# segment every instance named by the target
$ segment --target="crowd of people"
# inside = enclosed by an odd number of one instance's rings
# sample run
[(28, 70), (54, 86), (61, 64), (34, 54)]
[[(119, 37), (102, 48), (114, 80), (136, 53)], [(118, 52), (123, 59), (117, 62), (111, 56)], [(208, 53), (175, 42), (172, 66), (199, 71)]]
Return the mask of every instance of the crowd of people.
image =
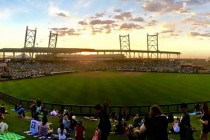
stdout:
[(50, 62), (52, 63), (46, 62), (8, 62), (7, 66), (5, 69), (4, 74), (11, 78), (12, 79), (17, 79), (30, 78), (56, 74), (63, 73), (70, 73), (80, 71), (123, 71), (144, 72), (155, 72), (176, 73), (197, 73), (196, 69), (187, 67), (181, 67), (180, 62), (181, 61), (175, 60), (106, 60), (104, 61), (79, 61), (57, 62)]
[(58, 73), (65, 73), (72, 72), (72, 68), (67, 65), (63, 64), (45, 63), (36, 63), (28, 62), (24, 63), (12, 62), (10, 64), (9, 62), (5, 70), (5, 74), (9, 76), (12, 79), (21, 79), (28, 78), (39, 77), (48, 75), (52, 75)]

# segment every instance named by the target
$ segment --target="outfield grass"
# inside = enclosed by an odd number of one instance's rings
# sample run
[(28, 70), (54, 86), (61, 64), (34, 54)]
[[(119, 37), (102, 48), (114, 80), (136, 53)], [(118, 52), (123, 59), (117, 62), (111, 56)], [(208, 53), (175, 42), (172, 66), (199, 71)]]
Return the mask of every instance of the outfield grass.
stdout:
[(46, 102), (58, 103), (73, 104), (82, 104), (87, 105), (92, 104), (101, 103), (106, 100), (113, 105), (121, 105), (125, 104), (130, 105), (141, 105), (162, 104), (166, 104), (186, 102), (194, 102), (199, 101), (210, 100), (210, 75), (202, 74), (184, 74), (162, 73), (142, 73), (120, 72), (82, 72), (84, 73), (79, 73), (53, 76), (38, 78), (22, 80), (8, 81), (0, 83), (0, 91), (22, 99), (40, 98), (42, 100)]
[[(166, 104), (210, 100), (210, 75), (179, 74), (149, 73), (140, 73), (118, 72), (86, 72), (84, 73), (80, 73), (54, 76), (31, 79), (2, 82), (0, 84), (0, 91), (3, 92), (8, 93), (13, 96), (24, 99), (39, 98), (46, 102), (76, 104), (92, 104), (101, 103), (105, 100), (111, 104), (148, 105), (156, 103), (159, 104)], [(29, 129), (29, 120), (18, 119), (16, 113), (10, 111), (10, 114), (5, 115), (6, 117), (5, 122), (9, 124), (9, 130), (25, 136), (27, 140), (36, 140), (33, 138), (22, 133)], [(76, 117), (80, 120), (83, 120), (84, 124), (87, 128), (87, 132), (86, 136), (87, 140), (91, 139), (95, 128), (97, 126), (97, 122), (92, 122), (85, 120), (81, 117)], [(192, 125), (198, 130), (194, 134), (194, 138), (197, 140), (200, 134), (201, 126), (196, 116), (191, 116)], [(59, 125), (58, 122), (58, 118), (50, 117), (49, 121), (53, 123), (52, 127), (55, 131)], [(110, 140), (125, 140), (128, 138), (114, 135), (110, 135)], [(9, 111), (14, 106), (4, 101), (0, 100), (0, 103), (5, 103)], [(168, 135), (172, 138), (179, 139), (179, 135)], [(28, 111), (27, 115), (29, 115)]]

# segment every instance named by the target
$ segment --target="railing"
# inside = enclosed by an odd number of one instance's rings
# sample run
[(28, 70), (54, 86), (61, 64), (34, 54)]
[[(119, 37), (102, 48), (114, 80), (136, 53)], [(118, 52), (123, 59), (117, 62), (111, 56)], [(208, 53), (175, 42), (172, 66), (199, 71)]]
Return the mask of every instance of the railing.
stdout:
[[(95, 112), (94, 105), (80, 105), (62, 104), (48, 103), (44, 102), (43, 105), (45, 107), (50, 110), (56, 109), (57, 110), (61, 110), (59, 109), (64, 108), (67, 110), (72, 111), (77, 115), (85, 115), (90, 116), (95, 115)], [(32, 102), (29, 100), (25, 100), (17, 98), (2, 92), (0, 92), (0, 98), (9, 102), (15, 105), (16, 104), (20, 104), (26, 108), (29, 108)], [(126, 106), (129, 114), (132, 115), (136, 114), (137, 113), (141, 115), (147, 114), (149, 110), (150, 106), (140, 106), (128, 105)], [(159, 105), (164, 113), (167, 114), (171, 112), (172, 113), (179, 113), (180, 111), (180, 104), (170, 104), (168, 105)], [(117, 114), (119, 111), (119, 110), (123, 110), (124, 106), (122, 105), (110, 105), (108, 108), (109, 113), (113, 112), (114, 110)], [(194, 111), (194, 105), (199, 102), (193, 102), (189, 103), (185, 103), (188, 105), (188, 110), (190, 111)]]

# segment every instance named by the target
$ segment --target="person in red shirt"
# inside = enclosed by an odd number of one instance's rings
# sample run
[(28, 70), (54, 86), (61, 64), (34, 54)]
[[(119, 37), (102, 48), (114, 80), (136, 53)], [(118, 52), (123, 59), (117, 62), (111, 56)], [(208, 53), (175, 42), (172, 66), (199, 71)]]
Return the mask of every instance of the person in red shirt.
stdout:
[(82, 121), (78, 121), (78, 122), (75, 128), (75, 140), (84, 140), (85, 138), (85, 132), (86, 128), (82, 125)]

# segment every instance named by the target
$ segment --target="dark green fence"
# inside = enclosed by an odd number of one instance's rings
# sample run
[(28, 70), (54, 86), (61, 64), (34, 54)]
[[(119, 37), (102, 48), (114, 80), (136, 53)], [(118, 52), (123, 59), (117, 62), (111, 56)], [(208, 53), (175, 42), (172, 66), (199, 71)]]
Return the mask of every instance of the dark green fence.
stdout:
[[(85, 115), (90, 116), (95, 115), (95, 112), (94, 105), (80, 105), (64, 104), (48, 103), (44, 102), (43, 105), (45, 107), (50, 110), (57, 109), (55, 110), (60, 110), (62, 107), (66, 109), (67, 110), (72, 111), (77, 115)], [(0, 92), (0, 98), (9, 102), (15, 105), (16, 104), (20, 104), (26, 108), (29, 108), (31, 104), (31, 101), (29, 100), (25, 100), (14, 97), (5, 93)], [(147, 114), (149, 110), (150, 106), (140, 106), (128, 105), (126, 106), (129, 114), (132, 115), (138, 113), (142, 115)], [(168, 114), (169, 113), (176, 113), (180, 112), (180, 108), (179, 110), (180, 104), (170, 104), (168, 105), (159, 105), (164, 113)], [(108, 109), (109, 113), (113, 112), (114, 110), (117, 114), (119, 111), (119, 110), (123, 110), (124, 106), (120, 105), (110, 105)], [(194, 111), (194, 105), (198, 102), (193, 102), (189, 103), (185, 103), (188, 104), (188, 110), (190, 111)]]

